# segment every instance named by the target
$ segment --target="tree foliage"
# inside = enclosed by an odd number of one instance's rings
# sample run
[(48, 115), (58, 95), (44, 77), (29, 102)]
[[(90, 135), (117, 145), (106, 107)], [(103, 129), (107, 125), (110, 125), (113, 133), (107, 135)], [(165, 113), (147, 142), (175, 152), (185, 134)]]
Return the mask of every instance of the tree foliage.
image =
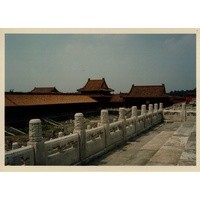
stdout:
[(179, 96), (184, 97), (186, 94), (191, 93), (196, 93), (196, 88), (192, 89), (194, 90), (177, 90), (171, 91), (170, 90), (169, 95), (174, 96)]

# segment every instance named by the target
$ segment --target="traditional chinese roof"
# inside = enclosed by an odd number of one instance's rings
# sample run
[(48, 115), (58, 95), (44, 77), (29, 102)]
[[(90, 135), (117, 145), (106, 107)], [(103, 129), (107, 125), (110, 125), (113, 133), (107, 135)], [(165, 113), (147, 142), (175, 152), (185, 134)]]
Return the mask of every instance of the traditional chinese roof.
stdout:
[(114, 90), (108, 87), (106, 83), (104, 77), (103, 79), (97, 80), (90, 80), (89, 78), (86, 84), (83, 88), (78, 89), (77, 91), (82, 92), (90, 92), (99, 91), (97, 92), (102, 91), (113, 92)]
[(96, 103), (97, 101), (88, 96), (84, 95), (77, 95), (57, 94), (42, 94), (14, 93), (6, 93), (5, 96), (5, 105), (6, 107), (17, 106), (25, 106), (44, 105), (64, 104), (69, 104), (88, 103)]
[(113, 94), (111, 100), (110, 98), (110, 102), (115, 103), (125, 102), (124, 101), (122, 94)]
[(61, 93), (54, 87), (36, 87), (30, 92), (33, 93)]
[(132, 85), (132, 87), (130, 91), (127, 96), (123, 96), (125, 97), (136, 98), (155, 98), (168, 97), (168, 95), (166, 93), (165, 89), (165, 85), (163, 84), (161, 85), (152, 85), (142, 86), (138, 86)]

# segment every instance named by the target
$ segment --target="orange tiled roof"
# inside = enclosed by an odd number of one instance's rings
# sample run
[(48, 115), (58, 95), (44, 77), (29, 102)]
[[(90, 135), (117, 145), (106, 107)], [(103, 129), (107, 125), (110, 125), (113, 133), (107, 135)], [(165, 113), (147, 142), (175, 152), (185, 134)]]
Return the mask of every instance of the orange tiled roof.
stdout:
[(33, 93), (61, 93), (54, 87), (36, 87), (30, 92)]
[(110, 102), (123, 102), (124, 100), (122, 96), (120, 95), (122, 94), (113, 94), (111, 99)]
[(108, 87), (106, 83), (104, 78), (100, 80), (90, 80), (89, 78), (85, 86), (84, 87), (77, 90), (78, 91), (82, 92), (83, 91), (108, 91), (110, 92), (115, 91), (113, 89), (109, 88)]
[(164, 97), (168, 97), (168, 96), (165, 91), (165, 87), (163, 83), (162, 85), (145, 86), (136, 86), (132, 85), (132, 87), (130, 91), (126, 97), (137, 98), (141, 98), (145, 97), (152, 98)]
[(98, 102), (88, 96), (82, 95), (76, 95), (58, 94), (38, 94), (18, 93), (6, 93), (5, 96), (5, 105), (6, 107), (15, 106), (25, 106), (44, 105), (62, 104), (66, 104), (85, 103), (93, 103)]

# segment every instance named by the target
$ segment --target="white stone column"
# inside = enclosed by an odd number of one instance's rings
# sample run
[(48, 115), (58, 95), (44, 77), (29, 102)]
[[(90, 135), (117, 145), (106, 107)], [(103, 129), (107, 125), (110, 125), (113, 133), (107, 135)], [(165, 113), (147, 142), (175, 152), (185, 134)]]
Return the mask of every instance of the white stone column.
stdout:
[(144, 118), (144, 129), (146, 126), (146, 105), (142, 105), (141, 108), (141, 114)]
[(159, 103), (159, 110), (163, 110), (163, 103)]
[(149, 108), (148, 111), (149, 113), (153, 113), (153, 104), (149, 104)]
[(135, 117), (135, 132), (137, 132), (138, 126), (138, 117), (137, 106), (132, 106), (132, 113), (131, 117)]
[(156, 102), (154, 105), (154, 113), (156, 113), (156, 120), (155, 122), (157, 125), (158, 121), (158, 104)]
[(108, 110), (101, 110), (101, 123), (104, 124), (109, 123)]
[(74, 129), (73, 134), (78, 134), (80, 139), (80, 157), (81, 161), (83, 161), (85, 157), (86, 147), (86, 137), (84, 125), (84, 115), (81, 113), (76, 113), (74, 117)]
[(35, 155), (35, 165), (45, 165), (46, 163), (46, 157), (45, 146), (44, 141), (42, 135), (42, 124), (40, 119), (33, 119), (29, 121), (29, 142), (26, 144), (33, 146)]
[(110, 132), (109, 123), (109, 119), (108, 110), (101, 110), (101, 123), (104, 127), (105, 131), (105, 147), (108, 147), (109, 143), (108, 145), (108, 139)]
[(158, 104), (156, 102), (154, 105), (154, 112), (157, 112), (158, 110)]
[(160, 123), (162, 121), (163, 117), (163, 103), (159, 103), (159, 109), (158, 116)]
[(117, 120), (124, 120), (125, 118), (125, 108), (119, 108), (119, 119)]
[(125, 108), (119, 108), (119, 119), (118, 120), (123, 122), (122, 129), (123, 127), (123, 136), (125, 142), (126, 140), (126, 119), (125, 114), (126, 112)]
[(181, 108), (181, 119), (182, 117), (181, 121), (186, 121), (186, 103), (182, 103)]
[(150, 112), (151, 116), (150, 115), (151, 118), (151, 126), (153, 123), (153, 104), (149, 104), (148, 111), (149, 114)]
[(136, 117), (137, 119), (137, 107), (136, 106), (132, 106), (132, 113), (131, 117)]
[(146, 115), (146, 105), (142, 105), (141, 108), (141, 115)]

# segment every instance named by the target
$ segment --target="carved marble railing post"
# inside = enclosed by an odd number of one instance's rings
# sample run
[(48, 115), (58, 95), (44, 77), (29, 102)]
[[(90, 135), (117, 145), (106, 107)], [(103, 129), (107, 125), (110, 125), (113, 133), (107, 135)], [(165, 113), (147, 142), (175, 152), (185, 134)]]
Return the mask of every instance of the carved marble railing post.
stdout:
[(153, 123), (153, 104), (149, 104), (148, 111), (148, 113), (152, 114), (151, 115), (151, 126)]
[(159, 110), (163, 110), (163, 103), (159, 103)]
[(42, 127), (41, 120), (39, 119), (33, 119), (29, 121), (29, 142), (26, 144), (33, 146), (34, 150), (35, 159), (35, 165), (45, 165), (46, 163), (45, 145), (44, 142), (42, 135)]
[(163, 117), (163, 103), (159, 103), (159, 114), (158, 112), (159, 121), (162, 121)]
[(149, 110), (148, 108), (148, 113), (153, 113), (153, 104), (149, 104), (149, 108), (148, 106)]
[(64, 135), (64, 133), (63, 132), (59, 132), (58, 135), (58, 137), (63, 137)]
[(123, 127), (122, 125), (123, 131), (123, 137), (125, 142), (126, 140), (126, 121), (125, 112), (126, 112), (125, 108), (119, 108), (119, 117), (118, 121), (122, 121), (123, 123)]
[(184, 103), (182, 103), (181, 110), (181, 121), (186, 121), (186, 104)]
[(12, 150), (17, 149), (19, 148), (19, 144), (16, 142), (15, 141), (12, 145)]
[(146, 105), (142, 105), (141, 108), (141, 115), (146, 115)]
[(136, 117), (137, 119), (137, 107), (136, 106), (132, 106), (132, 113), (131, 117)]
[(154, 105), (154, 112), (157, 112), (158, 110), (158, 104), (156, 102)]
[(108, 110), (101, 110), (101, 123), (104, 127), (105, 131), (105, 146), (108, 147), (108, 138), (110, 133), (109, 124)]
[(156, 124), (158, 120), (158, 104), (156, 102), (154, 105), (154, 113), (156, 113)]
[(137, 106), (132, 106), (132, 113), (131, 117), (135, 117), (135, 132), (137, 132), (138, 126), (138, 117), (137, 110)]
[(142, 105), (141, 108), (141, 115), (144, 116), (144, 127), (146, 127), (146, 105)]
[(81, 113), (76, 113), (74, 117), (75, 118), (74, 123), (74, 129), (73, 134), (77, 134), (79, 135), (80, 143), (80, 157), (81, 161), (84, 160), (85, 156), (86, 148), (86, 135), (84, 125), (84, 115)]

